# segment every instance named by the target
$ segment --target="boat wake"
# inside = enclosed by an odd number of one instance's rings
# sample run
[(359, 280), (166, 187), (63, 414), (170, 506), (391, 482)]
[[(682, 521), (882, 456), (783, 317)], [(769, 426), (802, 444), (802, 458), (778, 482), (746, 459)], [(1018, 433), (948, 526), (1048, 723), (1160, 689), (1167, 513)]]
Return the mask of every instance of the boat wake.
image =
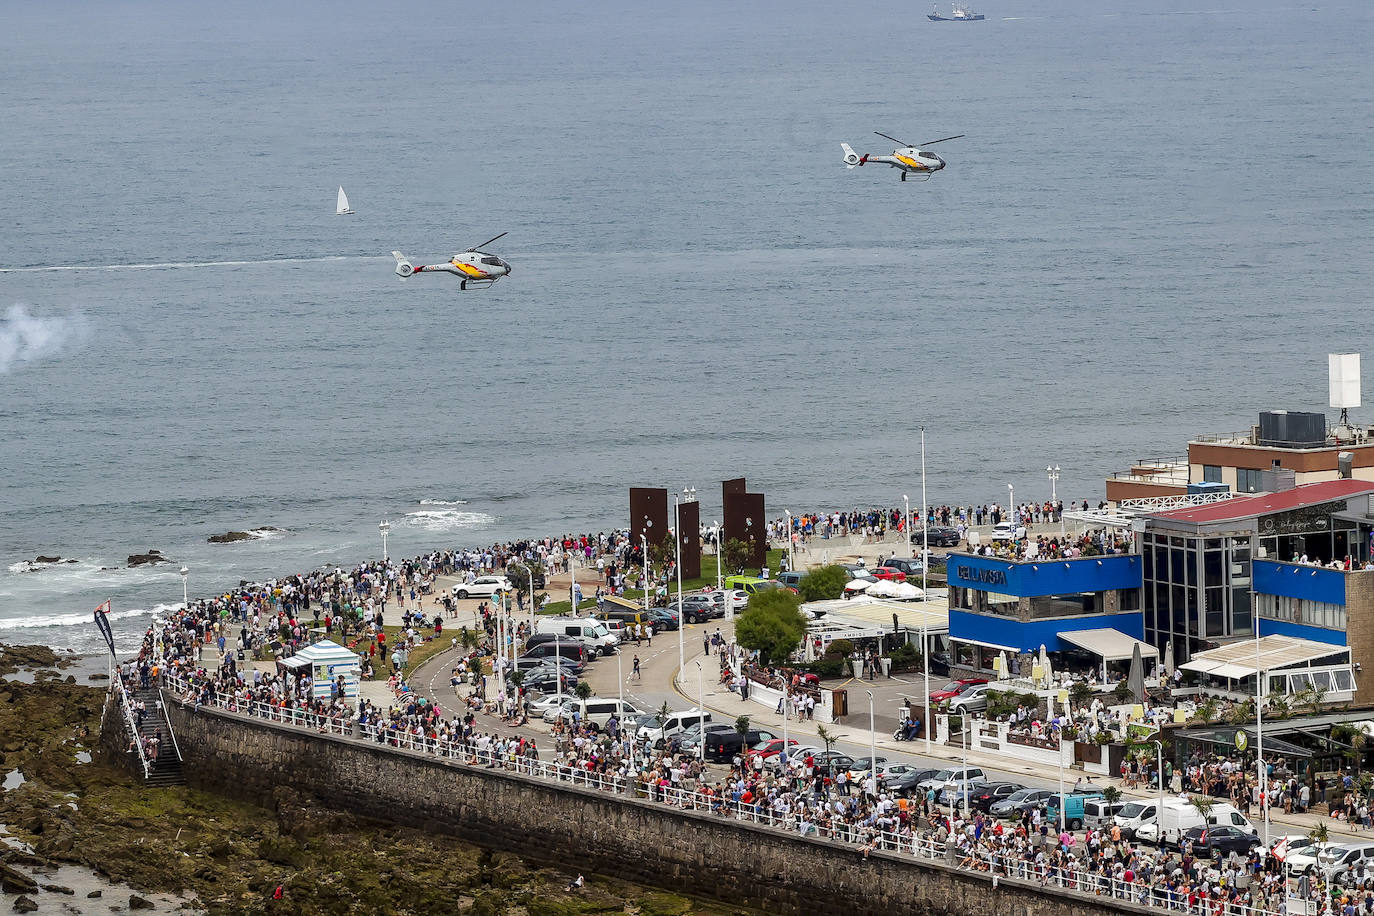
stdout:
[(275, 264), (328, 262), (348, 260), (387, 260), (388, 258), (373, 256), (355, 256), (344, 255), (336, 256), (243, 260), (164, 262), (129, 264), (40, 266), (5, 268), (0, 268), (0, 274), (5, 273), (54, 272), (59, 271), (105, 271), (174, 269)]

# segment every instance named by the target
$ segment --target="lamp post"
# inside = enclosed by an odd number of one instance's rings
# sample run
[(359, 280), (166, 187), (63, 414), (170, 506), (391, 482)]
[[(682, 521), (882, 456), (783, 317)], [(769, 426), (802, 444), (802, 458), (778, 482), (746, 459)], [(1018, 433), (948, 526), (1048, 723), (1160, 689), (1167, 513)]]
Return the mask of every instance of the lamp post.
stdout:
[(715, 551), (717, 562), (717, 591), (723, 590), (722, 555), (722, 549), (723, 529), (722, 524), (719, 520), (715, 520)]
[(617, 668), (618, 698), (621, 703), (616, 716), (620, 717), (623, 713), (624, 705), (624, 694), (623, 690), (624, 682), (622, 664), (622, 653), (620, 647), (616, 646)]
[(1061, 526), (1061, 539), (1064, 535), (1064, 525), (1062, 514), (1058, 513), (1057, 506), (1057, 482), (1060, 476), (1060, 467), (1057, 465), (1047, 466), (1047, 474), (1052, 487), (1051, 510), (1059, 515), (1059, 519)]
[(873, 787), (873, 792), (876, 798), (877, 790), (876, 763), (876, 738), (874, 708), (874, 696), (872, 690), (866, 690), (870, 709), (870, 777)]
[[(683, 609), (682, 580), (681, 571), (681, 548), (683, 541), (683, 534), (681, 529), (680, 505), (675, 493), (674, 521), (675, 561), (677, 584), (677, 611), (679, 638), (679, 678), (685, 663), (684, 649), (685, 631)], [(704, 744), (705, 735), (703, 726), (702, 744)]]
[(1264, 829), (1263, 840), (1267, 849), (1269, 842), (1269, 809), (1268, 800), (1269, 788), (1266, 769), (1263, 760), (1262, 714), (1261, 710), (1262, 698), (1263, 673), (1260, 668), (1260, 629), (1258, 623), (1258, 608), (1252, 616), (1252, 622), (1255, 633), (1256, 673), (1256, 690), (1255, 703), (1257, 739), (1257, 775), (1260, 792), (1259, 802), (1264, 820)]
[(1065, 791), (1063, 758), (1064, 754), (1064, 738), (1061, 730), (1059, 734), (1058, 749), (1059, 795), (1059, 833), (1063, 833), (1065, 829)]
[(792, 515), (789, 510), (784, 509), (786, 520), (786, 529), (785, 533), (788, 557), (789, 570), (795, 570), (795, 559), (792, 544)]
[(535, 587), (533, 578), (534, 572), (534, 567), (532, 562), (527, 560), (525, 565), (529, 576), (530, 594), (529, 633), (533, 635), (535, 627)]
[[(928, 592), (928, 537), (925, 432), (923, 425), (920, 429), (921, 437), (921, 493), (923, 526), (922, 543), (922, 581), (923, 603)], [(931, 751), (930, 737), (931, 727), (929, 695), (930, 697), (929, 666), (928, 659), (929, 651), (926, 614), (924, 603), (922, 609), (922, 643), (921, 652), (923, 663), (923, 675), (924, 685), (922, 694), (924, 707), (922, 727), (925, 738), (925, 751), (928, 755)]]
[[(701, 662), (697, 660), (696, 665), (698, 672), (699, 711), (705, 713), (704, 698), (704, 680), (703, 667)], [(704, 722), (702, 724), (702, 733), (698, 741), (698, 752), (700, 761), (704, 766), (704, 750), (706, 742), (706, 736)]]
[(647, 618), (650, 605), (649, 592), (649, 577), (648, 548), (647, 539), (646, 535), (641, 534), (644, 588), (643, 593), (645, 615)]
[(1009, 496), (1008, 513), (1007, 519), (1011, 524), (1013, 528), (1013, 536), (1015, 533), (1016, 521), (1016, 506), (1014, 498), (1014, 488), (1012, 484), (1008, 483)]
[(571, 580), (570, 585), (570, 597), (571, 613), (573, 617), (578, 617), (578, 602), (576, 596), (577, 593), (575, 575), (575, 555), (570, 550), (569, 555), (569, 567)]
[(188, 581), (189, 569), (184, 566), (180, 568), (179, 573), (183, 583), (183, 607), (189, 609), (188, 586)]
[(387, 545), (387, 541), (391, 525), (389, 520), (384, 519), (378, 526), (382, 538), (383, 552), (383, 563), (387, 562), (388, 556)]

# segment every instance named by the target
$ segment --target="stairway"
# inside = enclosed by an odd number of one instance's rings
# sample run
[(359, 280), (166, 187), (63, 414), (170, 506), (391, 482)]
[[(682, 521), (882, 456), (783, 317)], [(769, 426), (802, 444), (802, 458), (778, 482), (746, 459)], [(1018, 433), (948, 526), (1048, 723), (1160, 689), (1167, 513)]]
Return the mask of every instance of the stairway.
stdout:
[(160, 691), (156, 688), (129, 690), (131, 701), (142, 701), (146, 709), (139, 735), (139, 742), (160, 732), (161, 737), (158, 758), (150, 769), (144, 785), (161, 787), (186, 784), (181, 761), (178, 756), (164, 712), (160, 705)]

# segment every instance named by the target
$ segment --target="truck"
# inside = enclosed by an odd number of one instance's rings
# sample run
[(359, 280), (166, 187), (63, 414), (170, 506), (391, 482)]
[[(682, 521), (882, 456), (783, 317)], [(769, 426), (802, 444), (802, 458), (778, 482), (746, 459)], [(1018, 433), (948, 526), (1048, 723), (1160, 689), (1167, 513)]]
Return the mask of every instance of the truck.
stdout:
[(1164, 798), (1157, 819), (1156, 840), (1161, 845), (1178, 845), (1184, 832), (1191, 828), (1212, 825), (1224, 825), (1233, 826), (1257, 836), (1258, 830), (1229, 802), (1215, 801), (1205, 818), (1189, 800), (1177, 798)]

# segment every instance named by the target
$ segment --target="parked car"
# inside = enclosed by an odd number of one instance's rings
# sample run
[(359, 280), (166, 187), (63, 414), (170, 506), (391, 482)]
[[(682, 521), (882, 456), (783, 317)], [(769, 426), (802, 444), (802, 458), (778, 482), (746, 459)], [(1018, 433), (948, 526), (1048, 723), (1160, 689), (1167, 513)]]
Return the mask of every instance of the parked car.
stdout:
[(907, 577), (904, 571), (896, 567), (884, 565), (876, 568), (871, 571), (874, 577), (881, 580), (885, 580), (897, 582), (905, 582)]
[(920, 783), (922, 789), (934, 789), (938, 791), (956, 782), (961, 784), (965, 781), (981, 781), (984, 777), (984, 771), (979, 767), (957, 767), (939, 770), (933, 775)]
[(688, 728), (703, 721), (710, 722), (712, 718), (711, 713), (695, 709), (670, 713), (664, 721), (660, 722), (656, 714), (649, 714), (636, 720), (639, 724), (638, 735), (641, 739), (648, 738), (654, 743), (654, 747), (662, 747), (667, 740), (679, 734)]
[(591, 657), (588, 648), (580, 642), (564, 640), (539, 643), (527, 646), (522, 657), (527, 658), (546, 658), (556, 656), (570, 659), (582, 665), (586, 664)]
[(1002, 522), (994, 526), (990, 535), (990, 540), (1014, 540), (1026, 538), (1026, 529), (1022, 526), (1014, 525), (1009, 522)]
[[(684, 596), (681, 605), (682, 618), (686, 623), (695, 624), (706, 620), (724, 617), (724, 607), (711, 599), (709, 595), (694, 594)], [(677, 606), (675, 601), (669, 609), (676, 614)]]
[(969, 795), (969, 805), (974, 810), (988, 813), (995, 803), (1007, 798), (1025, 788), (1021, 785), (1013, 782), (988, 782), (971, 787)]
[(650, 622), (656, 632), (680, 629), (675, 609), (671, 612), (662, 608), (652, 608), (647, 612)]
[[(848, 773), (848, 777), (851, 782), (865, 779), (869, 776), (870, 762), (870, 758), (867, 756), (856, 758)], [(887, 758), (880, 756), (876, 758), (876, 769), (881, 771), (884, 766), (887, 762)]]
[(1011, 818), (1018, 817), (1023, 813), (1045, 804), (1049, 797), (1058, 793), (1052, 790), (1026, 788), (1013, 793), (1006, 798), (993, 803), (989, 810), (993, 816), (1001, 818)]
[(784, 587), (797, 591), (801, 580), (805, 574), (799, 571), (786, 571), (777, 574), (777, 581)]
[[(551, 667), (541, 666), (527, 672), (522, 679), (521, 684), (522, 689), (547, 693), (557, 693), (560, 674)], [(577, 676), (567, 672), (562, 672), (562, 692), (568, 694), (575, 690), (579, 680)]]
[(885, 785), (894, 782), (909, 773), (918, 771), (918, 767), (914, 764), (899, 762), (879, 763), (879, 779)]
[(961, 537), (957, 529), (950, 527), (933, 525), (923, 527), (915, 526), (912, 531), (910, 541), (913, 545), (927, 542), (930, 546), (949, 547), (957, 546), (961, 542)]
[(1184, 839), (1192, 844), (1195, 855), (1202, 857), (1218, 858), (1234, 851), (1240, 855), (1248, 857), (1251, 851), (1262, 844), (1259, 838), (1248, 832), (1236, 827), (1221, 825), (1219, 826), (1197, 827), (1190, 828), (1184, 832)]
[(951, 668), (951, 658), (950, 653), (943, 651), (931, 651), (929, 659), (929, 670), (931, 674), (942, 677), (946, 677), (950, 676)]
[(844, 771), (848, 771), (854, 765), (854, 758), (836, 751), (823, 751), (813, 756), (816, 769), (820, 771), (828, 771), (832, 776)]
[(723, 609), (737, 613), (747, 609), (749, 594), (739, 589), (724, 589), (726, 590), (710, 592), (710, 596), (721, 604)]
[(968, 687), (979, 684), (988, 684), (988, 678), (966, 678), (949, 682), (938, 690), (932, 691), (929, 698), (932, 705), (937, 704), (946, 700), (951, 700), (963, 693)]
[[(761, 741), (750, 747), (747, 756), (752, 757), (762, 757), (765, 761), (780, 754), (783, 748), (784, 742), (780, 737)], [(795, 755), (798, 748), (798, 742), (794, 739), (788, 739), (787, 744), (790, 754)]]
[(1127, 804), (1123, 802), (1109, 802), (1104, 799), (1097, 799), (1084, 802), (1084, 825), (1090, 829), (1096, 829), (1108, 826), (1115, 822), (1115, 817)]
[(1298, 871), (1294, 867), (1314, 857), (1307, 854), (1290, 856), (1285, 863), (1291, 875), (1320, 875), (1329, 883), (1338, 882), (1347, 874), (1362, 867), (1367, 872), (1374, 867), (1374, 843), (1346, 841), (1338, 843), (1316, 844), (1321, 849), (1316, 853), (1314, 862)]
[(911, 558), (898, 558), (894, 557), (887, 560), (884, 565), (893, 568), (900, 570), (909, 578), (919, 577), (923, 573), (925, 568), (919, 559)]
[[(1098, 799), (1102, 798), (1101, 792), (1095, 790), (1091, 793), (1081, 792), (1066, 793), (1062, 796), (1063, 804), (1063, 819), (1068, 828), (1075, 831), (1083, 828), (1084, 822), (1084, 805), (1090, 799)], [(1060, 807), (1061, 795), (1056, 792), (1045, 802), (1047, 818), (1052, 822), (1058, 822), (1060, 818)]]
[(891, 792), (903, 797), (908, 797), (918, 794), (924, 794), (925, 790), (920, 787), (920, 783), (934, 776), (939, 771), (928, 769), (914, 769), (886, 783), (886, 788)]
[(970, 686), (950, 702), (950, 712), (956, 714), (965, 714), (982, 712), (986, 710), (988, 701), (987, 694), (991, 686), (986, 683)]
[(582, 637), (553, 634), (542, 634), (538, 633), (529, 637), (525, 645), (525, 654), (529, 654), (531, 648), (541, 645), (581, 645), (586, 649), (588, 659), (594, 659), (599, 653), (601, 648)]
[(513, 587), (511, 581), (504, 576), (496, 575), (478, 576), (472, 583), (460, 583), (452, 587), (452, 595), (459, 599), (466, 599), (472, 597), (489, 597), (498, 592), (510, 591)]
[(771, 740), (779, 736), (767, 730), (750, 728), (744, 735), (733, 729), (729, 731), (710, 735), (706, 745), (705, 756), (708, 761), (717, 762), (730, 762), (736, 754), (742, 755), (754, 745)]
[(674, 738), (679, 751), (690, 756), (696, 755), (699, 751), (699, 745), (702, 739), (703, 727), (708, 744), (716, 735), (734, 731), (733, 724), (709, 723), (697, 724), (689, 727)]

